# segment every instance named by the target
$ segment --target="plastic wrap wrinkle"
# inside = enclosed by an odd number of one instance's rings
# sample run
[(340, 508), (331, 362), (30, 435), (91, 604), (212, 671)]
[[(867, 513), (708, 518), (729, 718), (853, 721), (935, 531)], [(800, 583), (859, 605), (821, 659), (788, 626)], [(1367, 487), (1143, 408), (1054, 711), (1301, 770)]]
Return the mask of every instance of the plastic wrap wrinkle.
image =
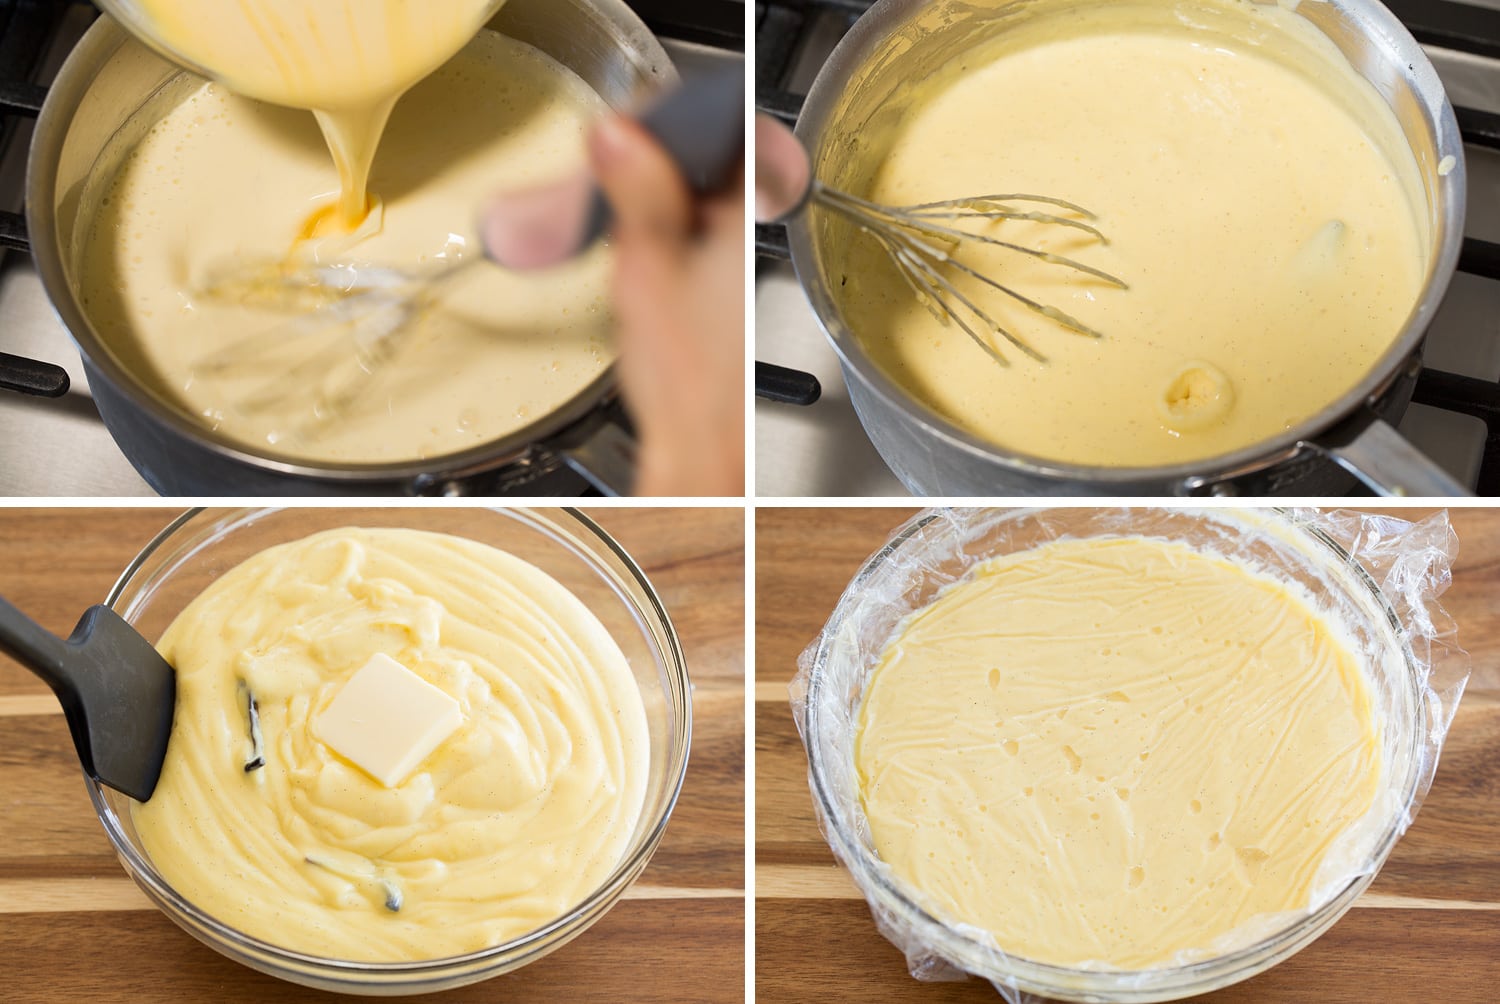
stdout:
[[(1287, 957), (1329, 927), (1367, 886), (1425, 797), (1468, 673), (1468, 657), (1457, 643), (1455, 625), (1436, 600), (1449, 585), (1458, 542), (1444, 512), (1415, 523), (1347, 511), (1282, 510), (1082, 509), (1049, 510), (927, 509), (900, 526), (856, 574), (818, 638), (802, 653), (791, 689), (793, 713), (809, 756), (811, 788), (821, 831), (862, 892), (881, 933), (905, 953), (912, 976), (925, 981), (983, 976), (1012, 1004), (1050, 999), (1136, 1001), (1172, 999), (1225, 986)], [(1166, 968), (1123, 970), (1051, 966), (1008, 955), (985, 930), (935, 917), (877, 855), (863, 811), (853, 753), (865, 684), (908, 615), (931, 604), (941, 592), (990, 558), (1079, 537), (1141, 537), (1181, 541), (1281, 582), (1314, 607), (1364, 666), (1382, 753), (1384, 792), (1361, 821), (1342, 832), (1326, 855), (1307, 910), (1262, 915), (1231, 931), (1236, 937), (1205, 959), (1181, 959)]]

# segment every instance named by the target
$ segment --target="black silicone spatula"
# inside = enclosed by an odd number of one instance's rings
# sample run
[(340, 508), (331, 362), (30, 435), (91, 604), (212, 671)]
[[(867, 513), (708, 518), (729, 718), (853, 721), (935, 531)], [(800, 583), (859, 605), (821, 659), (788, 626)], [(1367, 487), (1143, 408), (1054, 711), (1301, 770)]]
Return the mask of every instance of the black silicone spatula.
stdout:
[(175, 671), (145, 638), (110, 608), (96, 605), (86, 612), (68, 641), (53, 636), (0, 596), (0, 648), (47, 682), (62, 704), (83, 768), (92, 778), (137, 800), (147, 801), (155, 789), (163, 764), (175, 707)]

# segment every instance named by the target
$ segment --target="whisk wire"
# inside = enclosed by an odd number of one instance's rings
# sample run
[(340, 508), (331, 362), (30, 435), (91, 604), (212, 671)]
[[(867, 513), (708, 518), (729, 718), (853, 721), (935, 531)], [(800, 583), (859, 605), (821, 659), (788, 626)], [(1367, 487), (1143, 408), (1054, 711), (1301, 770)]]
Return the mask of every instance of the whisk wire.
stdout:
[(992, 287), (1021, 303), (1034, 312), (1046, 317), (1075, 332), (1096, 339), (1103, 339), (1101, 333), (1058, 308), (1043, 304), (1006, 285), (1000, 283), (992, 277), (983, 274), (963, 263), (950, 258), (947, 263), (954, 268)]
[[(1019, 193), (982, 196), (898, 206), (880, 205), (813, 181), (812, 200), (850, 219), (879, 242), (921, 303), (942, 323), (954, 322), (992, 359), (1009, 366), (1003, 353), (961, 316), (964, 310), (988, 330), (1036, 361), (1045, 362), (1047, 357), (998, 322), (942, 273), (940, 266), (948, 266), (1000, 292), (1032, 312), (1078, 334), (1097, 339), (1103, 334), (1058, 308), (1041, 303), (996, 278), (983, 273), (953, 256), (967, 241), (995, 246), (1086, 275), (1123, 290), (1129, 287), (1116, 276), (1072, 258), (937, 222), (980, 219), (1024, 221), (1073, 227), (1107, 245), (1105, 234), (1084, 220), (1097, 219), (1091, 212), (1067, 200)], [(1038, 202), (1063, 209), (1083, 219), (1068, 218), (1052, 213), (1015, 209), (1004, 202)]]
[(1127, 288), (1125, 283), (1111, 274), (1068, 257), (1038, 249), (1005, 241), (989, 235), (978, 234), (952, 227), (944, 227), (921, 221), (911, 221), (904, 224), (958, 241), (974, 241), (1004, 248), (1052, 264), (1063, 266), (1094, 277), (1122, 289)]
[[(465, 259), (417, 274), (388, 268), (319, 267), (303, 271), (292, 286), (323, 284), (328, 291), (325, 300), (313, 313), (297, 316), (277, 332), (263, 332), (235, 341), (200, 359), (193, 368), (197, 376), (213, 378), (242, 372), (262, 359), (277, 374), (235, 401), (236, 409), (247, 414), (270, 413), (307, 394), (309, 386), (317, 388), (310, 399), (310, 417), (278, 434), (304, 435), (348, 408), (368, 386), (375, 373), (402, 349), (417, 319), (434, 303), (441, 288), (483, 260)], [(288, 368), (285, 355), (266, 353), (266, 345), (312, 348)], [(218, 291), (207, 288), (205, 296)]]
[(1045, 357), (978, 307), (971, 299), (953, 285), (921, 251), (926, 246), (904, 234), (906, 247), (900, 247), (900, 242), (887, 235), (876, 235), (887, 248), (897, 247), (895, 257), (904, 268), (911, 270), (912, 276), (926, 292), (925, 306), (941, 321), (952, 320), (988, 355), (1004, 366), (1009, 366), (1009, 360), (987, 339), (983, 337), (955, 311), (951, 309), (943, 298), (945, 292), (985, 324), (990, 331), (1002, 337), (1019, 351), (1037, 361), (1046, 363)]
[[(911, 213), (903, 210), (903, 215), (913, 220), (950, 219), (954, 220), (980, 218), (990, 220), (998, 219), (1022, 222), (1029, 222), (1066, 227), (1082, 232), (1104, 244), (1108, 243), (1107, 237), (1097, 228), (1080, 220), (1048, 213), (994, 210), (990, 211), (964, 211)], [(966, 235), (972, 237), (978, 236), (965, 231)]]
[[(922, 218), (953, 219), (973, 218), (1000, 219), (1033, 222), (1068, 227), (1088, 234), (1107, 246), (1109, 240), (1101, 231), (1087, 222), (1097, 219), (1095, 215), (1079, 205), (1062, 199), (1018, 193), (990, 195), (917, 204), (891, 208), (896, 214)], [(1027, 201), (1056, 206), (1075, 214), (1072, 218), (1043, 212), (1014, 210), (1006, 202)]]
[(1050, 205), (1067, 210), (1088, 220), (1097, 219), (1096, 215), (1078, 204), (1054, 197), (1023, 193), (1006, 193), (976, 196), (914, 204), (896, 208), (909, 212), (918, 212), (930, 210), (959, 208), (1011, 202), (1032, 202)]
[(1009, 360), (988, 340), (982, 337), (958, 314), (949, 310), (935, 282), (937, 277), (923, 260), (877, 234), (877, 240), (881, 241), (898, 265), (898, 270), (917, 293), (919, 302), (942, 323), (955, 322), (976, 345), (1000, 365), (1009, 367)]
[[(922, 230), (957, 242), (974, 241), (1000, 247), (1087, 274), (1120, 288), (1128, 288), (1124, 282), (1111, 274), (1068, 257), (1002, 240), (996, 237), (932, 223), (931, 219), (1003, 218), (1056, 224), (1075, 228), (1087, 233), (1106, 245), (1109, 241), (1100, 230), (1083, 222), (1047, 214), (992, 211), (968, 211), (956, 209), (946, 212), (927, 214), (911, 212), (913, 208), (922, 209), (966, 203), (974, 200), (955, 200), (945, 203), (929, 203), (914, 207), (893, 207), (870, 202), (837, 190), (824, 188), (823, 192), (834, 200), (847, 203), (891, 224), (916, 230)], [(1072, 207), (1073, 203), (1037, 196), (1015, 196)], [(1095, 218), (1080, 207), (1073, 207), (1090, 218)]]

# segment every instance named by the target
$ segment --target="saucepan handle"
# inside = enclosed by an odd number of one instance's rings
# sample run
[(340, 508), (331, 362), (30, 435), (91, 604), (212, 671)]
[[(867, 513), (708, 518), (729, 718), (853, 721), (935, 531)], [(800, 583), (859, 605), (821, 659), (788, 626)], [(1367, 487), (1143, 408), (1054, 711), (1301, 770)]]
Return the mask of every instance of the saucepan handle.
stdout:
[(1363, 410), (1307, 444), (1340, 465), (1381, 496), (1437, 497), (1471, 497), (1473, 493), (1418, 450), (1391, 425), (1367, 410)]
[(60, 366), (0, 352), (0, 389), (11, 390), (30, 395), (55, 398), (66, 394), (70, 386), (70, 379), (66, 370)]

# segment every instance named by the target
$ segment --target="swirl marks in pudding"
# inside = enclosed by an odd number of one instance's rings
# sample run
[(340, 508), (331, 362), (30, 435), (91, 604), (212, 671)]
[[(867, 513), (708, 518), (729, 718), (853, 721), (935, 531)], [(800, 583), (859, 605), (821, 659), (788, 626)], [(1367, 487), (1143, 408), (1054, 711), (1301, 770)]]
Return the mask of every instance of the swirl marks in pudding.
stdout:
[[(329, 959), (395, 961), (449, 957), (499, 944), (562, 916), (603, 882), (628, 848), (644, 802), (649, 740), (640, 690), (620, 649), (597, 618), (556, 579), (508, 554), (463, 538), (408, 530), (345, 529), (323, 533), (266, 550), (222, 576), (178, 615), (158, 646), (179, 671), (176, 719), (159, 788), (148, 803), (133, 805), (133, 820), (150, 859), (176, 891), (220, 921), (273, 944)], [(387, 788), (319, 741), (314, 721), (350, 678), (376, 654), (387, 655), (458, 702), (464, 722), (400, 784)], [(256, 737), (251, 735), (248, 698), (253, 698)]]
[(1384, 775), (1381, 737), (1365, 672), (1338, 629), (1282, 583), (1179, 543), (1128, 538), (1059, 541), (982, 564), (899, 625), (865, 688), (854, 757), (873, 844), (901, 884), (938, 917), (986, 930), (1007, 954), (1053, 965), (1145, 970), (1210, 957), (1255, 935), (1266, 916), (1307, 909), (1333, 872), (1346, 877), (1362, 863), (1346, 837), (1376, 806)]

